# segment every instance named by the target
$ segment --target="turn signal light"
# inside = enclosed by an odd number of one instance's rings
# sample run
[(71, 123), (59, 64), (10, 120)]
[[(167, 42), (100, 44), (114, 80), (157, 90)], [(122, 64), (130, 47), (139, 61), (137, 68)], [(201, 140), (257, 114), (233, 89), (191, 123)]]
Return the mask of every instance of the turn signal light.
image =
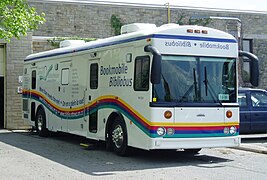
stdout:
[(228, 110), (226, 113), (226, 117), (229, 118), (231, 118), (233, 114), (232, 115), (232, 111)]
[(167, 119), (170, 119), (172, 116), (172, 112), (168, 110), (169, 111), (165, 111), (164, 113), (164, 117)]

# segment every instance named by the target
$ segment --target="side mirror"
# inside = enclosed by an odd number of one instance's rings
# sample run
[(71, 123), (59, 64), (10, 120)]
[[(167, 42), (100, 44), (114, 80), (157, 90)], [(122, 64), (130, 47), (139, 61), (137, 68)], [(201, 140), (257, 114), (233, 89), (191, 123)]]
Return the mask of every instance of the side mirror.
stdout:
[(243, 51), (239, 51), (239, 56), (241, 57), (245, 57), (249, 59), (249, 69), (250, 83), (254, 86), (258, 86), (259, 82), (259, 62), (258, 57), (253, 54), (249, 52)]
[(151, 83), (154, 84), (159, 84), (161, 79), (161, 62), (162, 60), (160, 52), (154, 47), (150, 45), (148, 45), (144, 47), (144, 51), (147, 52), (151, 52), (153, 55), (152, 63), (151, 74)]

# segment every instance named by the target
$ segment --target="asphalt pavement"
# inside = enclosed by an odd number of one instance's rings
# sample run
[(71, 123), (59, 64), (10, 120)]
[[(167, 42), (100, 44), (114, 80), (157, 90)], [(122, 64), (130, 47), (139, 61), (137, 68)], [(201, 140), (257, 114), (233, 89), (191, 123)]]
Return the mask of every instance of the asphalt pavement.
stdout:
[[(234, 149), (237, 149), (247, 151), (264, 154), (267, 154), (267, 133), (263, 133), (265, 134), (247, 134), (241, 135), (241, 145), (238, 147), (234, 147)], [(0, 135), (1, 133), (10, 132), (25, 132), (27, 131), (21, 130), (12, 130), (0, 129)]]

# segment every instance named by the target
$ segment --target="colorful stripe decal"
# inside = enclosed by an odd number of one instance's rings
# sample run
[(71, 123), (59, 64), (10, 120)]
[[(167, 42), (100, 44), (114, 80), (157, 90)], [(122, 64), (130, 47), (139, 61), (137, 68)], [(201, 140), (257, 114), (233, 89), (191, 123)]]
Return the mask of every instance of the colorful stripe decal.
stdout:
[[(237, 133), (239, 130), (239, 124), (234, 122), (224, 123), (157, 123), (149, 121), (134, 109), (127, 103), (121, 99), (115, 96), (109, 95), (100, 97), (90, 103), (84, 105), (79, 107), (73, 108), (63, 108), (57, 105), (50, 100), (43, 94), (37, 91), (27, 91), (23, 90), (23, 98), (30, 98), (35, 100), (41, 103), (54, 114), (59, 117), (65, 120), (73, 120), (78, 119), (93, 113), (98, 110), (108, 108), (115, 109), (124, 115), (129, 119), (140, 129), (151, 138), (158, 137), (157, 132), (158, 127), (164, 127), (167, 129), (171, 128), (174, 129), (174, 134), (170, 135), (166, 134), (163, 138), (183, 138), (206, 137), (212, 137), (233, 136), (229, 134), (228, 135), (224, 134), (224, 128), (234, 126), (237, 128)], [(234, 134), (238, 136), (238, 133)]]

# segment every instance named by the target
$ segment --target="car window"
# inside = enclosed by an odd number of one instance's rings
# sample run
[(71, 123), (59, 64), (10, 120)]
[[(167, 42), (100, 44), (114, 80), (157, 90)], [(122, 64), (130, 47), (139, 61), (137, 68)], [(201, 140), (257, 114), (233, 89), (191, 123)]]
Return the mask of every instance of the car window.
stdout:
[(239, 93), (238, 96), (238, 100), (239, 106), (247, 106), (247, 102), (246, 95), (245, 93)]
[(251, 94), (252, 106), (255, 107), (267, 107), (267, 94), (263, 92), (254, 92), (252, 93)]

